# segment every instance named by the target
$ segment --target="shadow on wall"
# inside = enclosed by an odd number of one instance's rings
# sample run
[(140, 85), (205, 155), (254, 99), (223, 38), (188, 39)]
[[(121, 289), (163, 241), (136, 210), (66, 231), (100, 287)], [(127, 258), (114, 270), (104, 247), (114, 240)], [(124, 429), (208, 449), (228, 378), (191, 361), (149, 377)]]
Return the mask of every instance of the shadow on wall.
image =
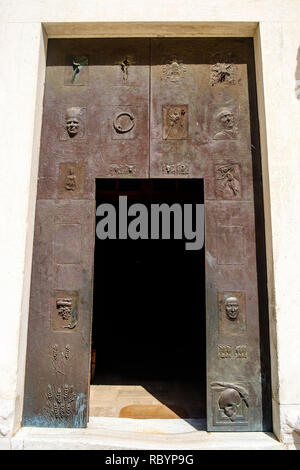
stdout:
[(297, 64), (295, 74), (296, 87), (295, 88), (296, 97), (299, 101), (300, 99), (300, 47), (298, 48), (297, 59)]

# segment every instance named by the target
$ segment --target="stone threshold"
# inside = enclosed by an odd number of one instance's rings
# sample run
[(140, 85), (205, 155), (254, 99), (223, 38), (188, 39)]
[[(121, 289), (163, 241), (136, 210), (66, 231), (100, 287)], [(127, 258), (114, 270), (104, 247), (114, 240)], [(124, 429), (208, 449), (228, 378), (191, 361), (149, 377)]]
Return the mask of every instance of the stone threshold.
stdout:
[(86, 429), (31, 428), (30, 427), (22, 428), (6, 443), (11, 450), (284, 450), (289, 448), (277, 440), (274, 434), (260, 432), (212, 433), (197, 430), (198, 423), (194, 420), (171, 419), (159, 420), (147, 419), (143, 420), (120, 418), (91, 418)]

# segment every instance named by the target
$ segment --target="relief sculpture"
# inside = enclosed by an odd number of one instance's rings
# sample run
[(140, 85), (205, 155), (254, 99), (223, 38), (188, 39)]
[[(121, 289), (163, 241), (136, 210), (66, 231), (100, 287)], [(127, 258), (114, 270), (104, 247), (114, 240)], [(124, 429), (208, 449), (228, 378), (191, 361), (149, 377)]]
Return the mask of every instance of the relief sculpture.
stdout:
[(84, 67), (88, 65), (88, 58), (85, 56), (74, 56), (72, 59), (73, 74), (72, 78), (72, 82), (75, 83), (78, 79), (80, 75), (80, 73), (83, 68)]
[(247, 359), (248, 356), (247, 347), (246, 345), (240, 345), (236, 347), (235, 352), (235, 357), (238, 359)]
[(230, 346), (232, 345), (227, 345), (220, 344), (218, 347), (217, 355), (218, 359), (247, 359), (248, 357), (247, 349), (247, 345), (239, 345), (235, 347)]
[[(249, 393), (244, 386), (237, 384), (228, 383), (224, 382), (214, 382), (211, 384), (212, 390), (217, 391), (216, 399), (217, 401), (216, 406), (219, 413), (219, 420), (224, 423), (228, 417), (228, 422), (234, 422), (236, 421), (240, 423), (247, 421), (247, 408), (249, 408)], [(221, 424), (220, 422), (215, 424)]]
[(115, 175), (122, 176), (132, 176), (136, 175), (137, 171), (137, 166), (134, 164), (121, 163), (123, 164), (111, 164), (109, 168), (109, 174), (112, 176), (117, 176)]
[(56, 427), (85, 427), (85, 422), (86, 398), (84, 394), (75, 393), (73, 385), (65, 384), (58, 385), (54, 384), (48, 384), (45, 396), (46, 405), (43, 408), (42, 413), (43, 417), (47, 424), (47, 426)]
[(59, 164), (58, 190), (58, 198), (63, 199), (77, 199), (82, 197), (84, 192), (85, 170), (85, 162), (63, 162)]
[(232, 321), (236, 320), (239, 314), (239, 302), (237, 298), (238, 297), (232, 296), (231, 297), (227, 297), (225, 301), (225, 310), (228, 318)]
[(211, 86), (213, 86), (219, 83), (232, 84), (236, 83), (235, 82), (235, 72), (234, 65), (229, 63), (221, 63), (219, 62), (211, 66), (211, 70), (210, 79)]
[(68, 55), (66, 59), (66, 64), (64, 78), (64, 85), (88, 85), (88, 67), (89, 61), (87, 55)]
[(76, 135), (77, 136), (82, 138), (84, 132), (82, 119), (85, 109), (80, 107), (70, 107), (66, 109), (65, 120), (65, 128), (69, 137), (73, 139)]
[(224, 359), (231, 358), (232, 351), (232, 347), (229, 345), (218, 345), (218, 358), (220, 359)]
[(126, 57), (121, 63), (121, 68), (123, 81), (126, 82), (127, 82), (128, 78), (128, 71), (130, 63), (129, 62), (128, 58)]
[(127, 112), (122, 112), (117, 115), (114, 120), (113, 125), (113, 126), (117, 133), (126, 133), (130, 132), (133, 128), (135, 124), (135, 119), (133, 115), (131, 113)]
[(63, 331), (72, 330), (76, 328), (78, 321), (78, 292), (74, 291), (66, 292), (54, 292), (52, 295), (54, 303), (51, 315), (51, 325), (53, 330), (56, 331), (58, 330)]
[[(223, 334), (239, 334), (246, 331), (246, 309), (245, 296), (243, 292), (218, 292), (219, 314), (219, 332)], [(241, 357), (238, 353), (235, 357)]]
[(111, 121), (112, 139), (122, 140), (123, 139), (135, 139), (139, 134), (142, 126), (141, 119), (137, 118), (140, 116), (140, 111), (138, 106), (113, 106), (111, 110)]
[(222, 108), (216, 115), (215, 119), (218, 130), (214, 135), (213, 140), (233, 140), (237, 138), (238, 130), (237, 126), (235, 124), (235, 118), (233, 113), (230, 109), (226, 108)]
[(215, 167), (216, 189), (216, 197), (219, 199), (241, 199), (241, 181), (240, 168), (239, 164), (233, 163), (229, 163), (224, 165), (218, 165)]
[(189, 174), (189, 165), (185, 162), (181, 162), (179, 163), (163, 163), (162, 166), (162, 172), (163, 174), (172, 175), (179, 175), (183, 176)]
[(63, 326), (63, 328), (73, 329), (76, 326), (77, 322), (77, 305), (73, 305), (73, 299), (71, 298), (59, 298), (56, 302), (58, 313), (61, 317), (61, 318), (67, 322), (67, 325)]
[(172, 62), (162, 65), (162, 78), (171, 82), (176, 83), (180, 81), (183, 77), (186, 71), (186, 66), (185, 66), (177, 61), (178, 60), (173, 60)]
[(188, 122), (188, 112), (187, 105), (174, 105), (170, 106), (163, 106), (163, 140), (172, 139), (178, 139), (178, 140), (187, 138)]
[(65, 188), (69, 191), (73, 191), (76, 189), (77, 183), (76, 184), (77, 180), (75, 173), (74, 167), (70, 167), (68, 171), (69, 172), (67, 176), (66, 177), (65, 184)]
[(70, 353), (71, 349), (69, 344), (66, 345), (64, 350), (60, 352), (58, 346), (59, 345), (55, 344), (52, 346), (51, 355), (50, 355), (52, 367), (56, 377), (62, 376), (66, 376), (67, 367), (71, 361), (71, 357)]

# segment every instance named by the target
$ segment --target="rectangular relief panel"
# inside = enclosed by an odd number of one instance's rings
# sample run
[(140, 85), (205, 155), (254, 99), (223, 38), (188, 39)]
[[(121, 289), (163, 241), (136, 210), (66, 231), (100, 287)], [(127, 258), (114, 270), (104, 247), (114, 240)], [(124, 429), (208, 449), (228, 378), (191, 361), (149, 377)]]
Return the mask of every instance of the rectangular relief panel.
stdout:
[(166, 38), (151, 40), (151, 92), (150, 177), (203, 178), (205, 190), (206, 309), (207, 340), (207, 425), (209, 431), (261, 431), (263, 426), (259, 324), (255, 232), (253, 177), (251, 143), (259, 149), (259, 141), (251, 142), (250, 107), (255, 114), (255, 97), (252, 77), (251, 102), (249, 96), (249, 73), (254, 74), (253, 47), (250, 39), (201, 38)]

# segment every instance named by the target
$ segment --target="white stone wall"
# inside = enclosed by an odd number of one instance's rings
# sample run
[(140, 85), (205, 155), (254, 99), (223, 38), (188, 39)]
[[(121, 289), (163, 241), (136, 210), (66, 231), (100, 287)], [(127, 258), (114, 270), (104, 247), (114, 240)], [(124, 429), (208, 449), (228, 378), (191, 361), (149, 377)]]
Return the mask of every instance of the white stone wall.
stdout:
[(300, 444), (300, 380), (299, 376), (300, 338), (300, 216), (300, 0), (190, 0), (108, 0), (63, 0), (0, 0), (0, 101), (3, 116), (0, 137), (0, 200), (2, 217), (0, 235), (0, 279), (1, 293), (0, 370), (0, 448), (5, 446), (9, 438), (21, 425), (29, 296), (36, 189), (47, 37), (156, 36), (164, 35), (207, 36), (254, 36), (256, 57), (265, 205), (271, 345), (274, 431), (282, 441)]

